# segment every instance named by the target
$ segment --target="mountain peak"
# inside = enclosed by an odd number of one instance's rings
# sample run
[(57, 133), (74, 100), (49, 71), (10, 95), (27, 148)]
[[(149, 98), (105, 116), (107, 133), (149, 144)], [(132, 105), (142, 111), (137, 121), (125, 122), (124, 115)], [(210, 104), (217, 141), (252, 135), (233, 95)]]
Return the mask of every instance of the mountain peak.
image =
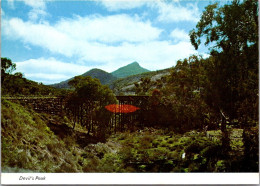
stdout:
[[(140, 74), (145, 72), (149, 72), (150, 71), (140, 66), (138, 62), (134, 61), (134, 62), (122, 67), (111, 73), (109, 73), (101, 69), (95, 68), (92, 69), (81, 75), (84, 76), (91, 76), (92, 78), (96, 78), (100, 80), (101, 84), (108, 84), (112, 82), (118, 78), (122, 78), (133, 75)], [(70, 78), (70, 79), (63, 81), (59, 83), (54, 84), (51, 86), (58, 88), (69, 88), (68, 81), (74, 78)]]
[(140, 66), (138, 62), (135, 61), (131, 63), (116, 70), (117, 71), (112, 72), (112, 76), (113, 75), (116, 77), (121, 78), (132, 75), (140, 74), (145, 72), (149, 72), (150, 71)]
[[(130, 67), (141, 67), (139, 63), (135, 61), (125, 66), (121, 67), (121, 68)], [(119, 68), (119, 69), (120, 69), (120, 68)]]
[(129, 64), (130, 65), (136, 65), (140, 66), (138, 62), (135, 61)]

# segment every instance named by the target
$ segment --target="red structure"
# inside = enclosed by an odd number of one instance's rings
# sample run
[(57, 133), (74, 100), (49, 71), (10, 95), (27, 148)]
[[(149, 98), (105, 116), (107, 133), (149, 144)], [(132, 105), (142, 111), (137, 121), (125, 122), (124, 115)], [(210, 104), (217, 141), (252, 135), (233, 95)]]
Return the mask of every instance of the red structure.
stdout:
[(140, 109), (141, 108), (131, 105), (127, 104), (123, 105), (116, 104), (113, 104), (105, 106), (106, 109), (111, 112), (118, 113), (130, 113), (135, 112), (135, 111)]

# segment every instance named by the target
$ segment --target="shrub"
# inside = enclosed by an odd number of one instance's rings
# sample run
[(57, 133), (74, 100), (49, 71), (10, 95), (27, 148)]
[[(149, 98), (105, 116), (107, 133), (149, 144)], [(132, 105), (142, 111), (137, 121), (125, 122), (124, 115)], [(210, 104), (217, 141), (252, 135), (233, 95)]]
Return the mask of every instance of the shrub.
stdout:
[[(65, 172), (68, 169), (65, 163), (61, 168), (61, 163), (68, 161), (74, 172), (79, 171), (78, 167), (77, 158), (72, 156), (72, 153), (69, 148), (65, 148), (64, 142), (57, 137), (51, 130), (47, 125), (48, 119), (49, 116), (44, 114), (41, 115), (16, 103), (11, 102), (6, 100), (2, 102), (2, 119), (1, 123), (5, 126), (2, 131), (2, 167), (16, 167), (20, 170), (26, 169), (32, 172), (49, 172), (62, 171), (62, 167), (65, 168)], [(76, 144), (70, 143), (71, 147)]]
[(244, 152), (243, 165), (243, 171), (256, 172), (260, 171), (259, 170), (259, 140), (258, 131), (259, 131), (258, 127), (251, 127), (253, 128), (245, 129), (243, 133)]

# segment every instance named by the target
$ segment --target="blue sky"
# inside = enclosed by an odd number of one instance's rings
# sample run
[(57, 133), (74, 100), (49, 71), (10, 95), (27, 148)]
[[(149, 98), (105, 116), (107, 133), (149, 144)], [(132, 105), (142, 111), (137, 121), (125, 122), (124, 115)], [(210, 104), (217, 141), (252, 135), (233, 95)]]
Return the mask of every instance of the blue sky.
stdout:
[(56, 83), (81, 74), (93, 68), (99, 68), (111, 72), (136, 60), (141, 66), (150, 70), (157, 70), (171, 67), (175, 65), (177, 60), (186, 58), (193, 54), (200, 54), (207, 57), (208, 51), (205, 47), (201, 47), (197, 52), (190, 43), (188, 34), (191, 29), (195, 28), (196, 24), (199, 20), (201, 14), (204, 9), (212, 1), (181, 1), (175, 0), (167, 1), (159, 0), (155, 1), (149, 0), (116, 1), (106, 0), (92, 1), (30, 0), (2, 0), (1, 7), (1, 27), (2, 31), (1, 38), (1, 51), (2, 57), (7, 57), (17, 64), (17, 71), (22, 72), (26, 78), (46, 84)]

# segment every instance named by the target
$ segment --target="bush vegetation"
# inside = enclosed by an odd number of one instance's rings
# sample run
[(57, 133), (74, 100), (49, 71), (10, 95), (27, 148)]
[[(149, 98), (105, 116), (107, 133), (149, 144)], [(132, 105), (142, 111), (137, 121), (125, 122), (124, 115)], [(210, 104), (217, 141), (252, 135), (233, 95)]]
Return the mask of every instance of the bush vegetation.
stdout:
[[(2, 58), (1, 65), (2, 89), (3, 95), (62, 95), (66, 97), (65, 113), (55, 117), (47, 114), (37, 113), (30, 108), (13, 102), (2, 99), (2, 168), (4, 172), (11, 171), (34, 172), (255, 172), (259, 172), (258, 105), (258, 9), (256, 1), (234, 1), (221, 7), (217, 3), (207, 6), (195, 29), (190, 32), (191, 43), (197, 50), (205, 36), (205, 45), (212, 45), (209, 57), (204, 59), (200, 56), (191, 56), (185, 59), (177, 61), (176, 66), (170, 69), (170, 74), (154, 82), (148, 77), (154, 72), (138, 75), (141, 79), (133, 84), (136, 95), (150, 95), (145, 104), (135, 105), (141, 108), (137, 111), (135, 116), (129, 114), (129, 118), (133, 117), (132, 124), (132, 130), (111, 135), (111, 117), (122, 120), (128, 118), (115, 116), (105, 110), (105, 106), (116, 103), (115, 94), (106, 86), (102, 86), (98, 80), (87, 77), (77, 76), (68, 83), (75, 88), (70, 91), (61, 91), (24, 79), (21, 73), (11, 74), (15, 67), (10, 59)], [(122, 89), (122, 79), (117, 81), (116, 89)], [(133, 81), (138, 76), (132, 76), (125, 80)]]
[[(193, 130), (182, 134), (176, 133), (171, 130), (147, 128), (133, 132), (128, 131), (115, 134), (111, 136), (103, 143), (99, 142), (95, 144), (91, 143), (83, 146), (77, 142), (74, 132), (70, 133), (65, 130), (66, 126), (62, 126), (64, 131), (63, 136), (59, 136), (48, 124), (50, 115), (44, 114), (39, 114), (30, 109), (3, 99), (2, 104), (2, 168), (3, 172), (228, 172), (257, 171), (257, 166), (256, 162), (258, 147), (257, 149), (258, 137), (255, 135), (258, 128), (253, 128), (247, 131), (235, 128), (229, 129), (232, 149), (227, 153), (224, 152), (221, 144), (221, 133), (215, 130), (211, 130), (206, 133), (205, 132)], [(69, 120), (60, 117), (53, 117), (57, 122), (64, 123)], [(245, 140), (242, 136), (246, 136), (252, 140)], [(73, 132), (72, 122), (69, 127)], [(207, 137), (210, 133), (211, 138)], [(246, 144), (250, 141), (251, 144)]]
[(13, 72), (16, 68), (16, 65), (8, 58), (1, 58), (1, 90), (2, 96), (44, 96), (42, 95), (49, 96), (64, 96), (71, 91), (64, 89), (56, 89), (50, 86), (44, 85), (42, 83), (38, 83), (24, 78), (24, 76), (21, 72), (17, 72), (13, 74)]
[[(207, 138), (205, 134), (200, 132), (194, 131), (188, 132), (182, 135), (171, 132), (166, 132), (163, 130), (150, 128), (146, 128), (141, 131), (120, 133), (112, 136), (104, 143), (91, 144), (85, 148), (85, 152), (81, 155), (85, 172), (231, 172), (238, 172), (242, 171), (241, 167), (235, 166), (244, 161), (243, 159), (243, 155), (238, 153), (240, 148), (239, 145), (235, 145), (233, 151), (235, 155), (223, 153), (220, 139), (214, 140)], [(243, 140), (240, 137), (240, 142)]]
[(2, 118), (1, 122), (2, 128), (2, 166), (2, 171), (35, 172), (82, 172), (77, 162), (77, 158), (72, 151), (74, 144), (68, 149), (64, 141), (60, 140), (47, 125), (50, 116), (36, 113), (32, 110), (24, 107), (19, 104), (11, 102), (6, 100), (2, 100)]

